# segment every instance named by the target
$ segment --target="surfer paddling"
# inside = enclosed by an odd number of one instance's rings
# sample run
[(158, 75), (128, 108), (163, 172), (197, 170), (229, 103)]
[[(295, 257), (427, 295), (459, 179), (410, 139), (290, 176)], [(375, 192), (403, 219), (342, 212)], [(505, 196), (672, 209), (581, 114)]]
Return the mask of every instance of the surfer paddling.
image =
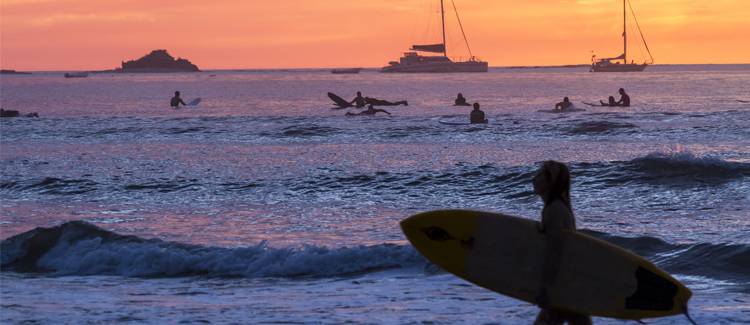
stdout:
[(367, 109), (363, 111), (358, 113), (354, 113), (348, 112), (344, 115), (349, 116), (370, 115), (374, 115), (379, 112), (382, 112), (390, 115), (392, 114), (387, 111), (382, 109), (375, 109), (372, 104), (370, 104)]
[(534, 192), (541, 197), (544, 203), (540, 226), (540, 231), (544, 233), (547, 238), (547, 245), (543, 271), (542, 286), (536, 298), (537, 304), (542, 308), (535, 321), (534, 325), (553, 324), (563, 324), (567, 322), (572, 325), (588, 325), (592, 324), (591, 316), (587, 315), (553, 309), (548, 307), (549, 300), (548, 293), (548, 288), (553, 286), (561, 264), (562, 241), (558, 230), (576, 230), (576, 223), (570, 199), (570, 173), (568, 168), (565, 164), (555, 161), (545, 161), (533, 180)]
[(401, 105), (408, 106), (408, 102), (405, 100), (398, 101), (394, 102), (389, 102), (391, 101), (375, 98), (369, 97), (365, 97), (365, 101), (368, 105), (381, 106), (394, 106)]

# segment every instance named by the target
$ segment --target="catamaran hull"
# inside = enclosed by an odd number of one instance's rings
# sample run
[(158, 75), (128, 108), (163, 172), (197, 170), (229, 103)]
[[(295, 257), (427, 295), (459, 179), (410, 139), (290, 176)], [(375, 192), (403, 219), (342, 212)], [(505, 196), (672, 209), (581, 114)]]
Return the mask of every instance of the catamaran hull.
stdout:
[(396, 73), (459, 73), (482, 72), (488, 72), (488, 62), (468, 61), (466, 62), (438, 63), (430, 63), (410, 64), (406, 65), (402, 64), (395, 64), (381, 68), (381, 72)]
[(611, 64), (606, 66), (598, 65), (592, 65), (590, 72), (640, 72), (644, 70), (647, 66), (647, 64)]

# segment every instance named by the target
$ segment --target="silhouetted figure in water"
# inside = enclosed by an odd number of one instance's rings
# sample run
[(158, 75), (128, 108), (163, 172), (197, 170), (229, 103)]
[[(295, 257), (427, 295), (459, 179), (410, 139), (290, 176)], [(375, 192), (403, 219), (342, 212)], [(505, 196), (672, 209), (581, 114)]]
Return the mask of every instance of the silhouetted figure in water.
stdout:
[(562, 111), (567, 110), (573, 107), (573, 106), (568, 97), (564, 97), (563, 101), (558, 103), (555, 105), (555, 109), (558, 109)]
[(533, 324), (563, 324), (567, 322), (572, 325), (591, 325), (592, 321), (589, 315), (574, 313), (548, 308), (549, 301), (548, 288), (553, 285), (561, 264), (561, 248), (563, 244), (560, 235), (560, 230), (576, 230), (576, 223), (570, 199), (570, 173), (568, 168), (565, 164), (555, 161), (545, 161), (533, 180), (534, 193), (541, 197), (544, 203), (539, 231), (546, 237), (546, 248), (544, 260), (544, 268), (542, 272), (542, 285), (536, 299), (536, 303), (542, 308)]
[(366, 105), (366, 101), (364, 97), (362, 95), (360, 91), (357, 91), (356, 96), (350, 103), (351, 104), (358, 108), (364, 107)]
[(600, 100), (601, 105), (604, 106), (618, 106), (617, 102), (615, 100), (614, 96), (610, 96), (608, 97), (608, 101), (606, 104), (605, 102)]
[(619, 91), (618, 91), (621, 96), (620, 100), (617, 102), (617, 106), (629, 107), (630, 105), (630, 98), (623, 88), (620, 88)]
[(19, 111), (15, 110), (10, 110), (0, 109), (0, 117), (39, 117), (38, 113), (34, 112), (25, 114), (21, 114)]
[(470, 114), (470, 123), (473, 124), (484, 124), (488, 122), (483, 111), (480, 110), (480, 106), (478, 102), (473, 104), (473, 109)]
[(387, 111), (382, 109), (376, 109), (370, 104), (367, 109), (363, 111), (358, 113), (354, 113), (348, 112), (344, 115), (348, 116), (369, 115), (374, 115), (379, 112), (382, 112), (390, 115), (392, 114)]
[(184, 106), (186, 106), (186, 105), (180, 96), (180, 92), (179, 91), (175, 91), (175, 94), (173, 98), (172, 96), (170, 103), (171, 107), (176, 108), (178, 108), (180, 104)]
[(390, 102), (390, 101), (374, 98), (369, 97), (365, 97), (365, 101), (368, 105), (381, 106), (392, 106), (403, 105), (408, 106), (408, 102), (404, 100), (405, 101)]
[(458, 93), (456, 98), (454, 106), (471, 106), (469, 105), (471, 104), (467, 103), (466, 98), (461, 94), (463, 93)]

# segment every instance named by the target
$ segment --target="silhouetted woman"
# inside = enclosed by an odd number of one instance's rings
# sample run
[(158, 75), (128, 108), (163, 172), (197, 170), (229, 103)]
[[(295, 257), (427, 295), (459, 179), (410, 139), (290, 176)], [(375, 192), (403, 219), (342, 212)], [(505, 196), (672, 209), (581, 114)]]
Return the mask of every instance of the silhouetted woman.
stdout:
[(539, 313), (534, 323), (535, 325), (550, 324), (563, 324), (567, 322), (572, 325), (592, 324), (590, 316), (576, 313), (562, 311), (547, 307), (549, 303), (548, 288), (553, 286), (560, 266), (562, 246), (564, 244), (558, 235), (558, 230), (576, 230), (576, 223), (570, 199), (570, 172), (565, 164), (555, 161), (545, 161), (533, 180), (534, 192), (540, 196), (544, 202), (544, 206), (541, 218), (540, 231), (544, 233), (547, 238), (547, 243), (541, 290), (537, 297), (537, 303), (542, 309)]

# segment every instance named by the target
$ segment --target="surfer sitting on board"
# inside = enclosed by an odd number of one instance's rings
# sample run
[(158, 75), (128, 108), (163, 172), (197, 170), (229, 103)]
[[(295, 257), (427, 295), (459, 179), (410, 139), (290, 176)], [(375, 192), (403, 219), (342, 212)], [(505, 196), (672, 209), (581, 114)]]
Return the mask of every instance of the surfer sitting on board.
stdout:
[(621, 96), (620, 100), (616, 103), (618, 107), (619, 106), (628, 107), (630, 106), (630, 98), (623, 88), (620, 88), (618, 91)]
[(179, 91), (175, 91), (175, 94), (173, 98), (172, 96), (170, 103), (171, 107), (176, 108), (178, 108), (181, 103), (183, 106), (187, 106), (186, 105), (182, 99), (180, 97), (180, 93)]
[(344, 115), (349, 116), (368, 115), (374, 115), (379, 112), (383, 112), (389, 115), (391, 115), (392, 114), (386, 111), (387, 110), (380, 109), (376, 109), (370, 104), (367, 109), (363, 111), (358, 113), (354, 113), (348, 112)]
[(369, 97), (365, 97), (365, 102), (370, 105), (381, 106), (392, 106), (403, 105), (408, 106), (408, 102), (404, 100), (402, 101), (392, 102), (385, 100), (374, 98)]
[(470, 123), (473, 124), (483, 124), (488, 122), (483, 111), (480, 110), (480, 106), (478, 102), (473, 104), (473, 109), (470, 114)]
[(555, 106), (555, 110), (559, 110), (558, 109), (561, 111), (567, 110), (571, 108), (573, 108), (573, 106), (568, 97), (564, 97), (563, 101), (556, 104)]
[(601, 106), (619, 106), (615, 100), (614, 96), (609, 96), (608, 100), (609, 101), (605, 103), (605, 102), (600, 100)]
[(461, 94), (463, 93), (458, 93), (456, 98), (454, 106), (471, 106), (469, 105), (471, 104), (467, 103), (466, 98)]
[(576, 230), (576, 223), (570, 199), (570, 175), (568, 167), (564, 164), (556, 161), (545, 161), (533, 180), (534, 192), (541, 197), (544, 203), (540, 226), (540, 231), (544, 233), (547, 238), (547, 251), (544, 263), (542, 286), (536, 298), (538, 304), (542, 309), (539, 313), (534, 323), (535, 325), (550, 324), (563, 324), (567, 322), (572, 325), (583, 324), (592, 324), (591, 316), (587, 315), (557, 310), (547, 307), (549, 300), (547, 287), (553, 286), (561, 263), (561, 246), (564, 244), (557, 235), (559, 230)]
[(356, 96), (350, 103), (351, 104), (358, 108), (364, 107), (366, 104), (365, 98), (362, 95), (360, 91), (357, 91)]

